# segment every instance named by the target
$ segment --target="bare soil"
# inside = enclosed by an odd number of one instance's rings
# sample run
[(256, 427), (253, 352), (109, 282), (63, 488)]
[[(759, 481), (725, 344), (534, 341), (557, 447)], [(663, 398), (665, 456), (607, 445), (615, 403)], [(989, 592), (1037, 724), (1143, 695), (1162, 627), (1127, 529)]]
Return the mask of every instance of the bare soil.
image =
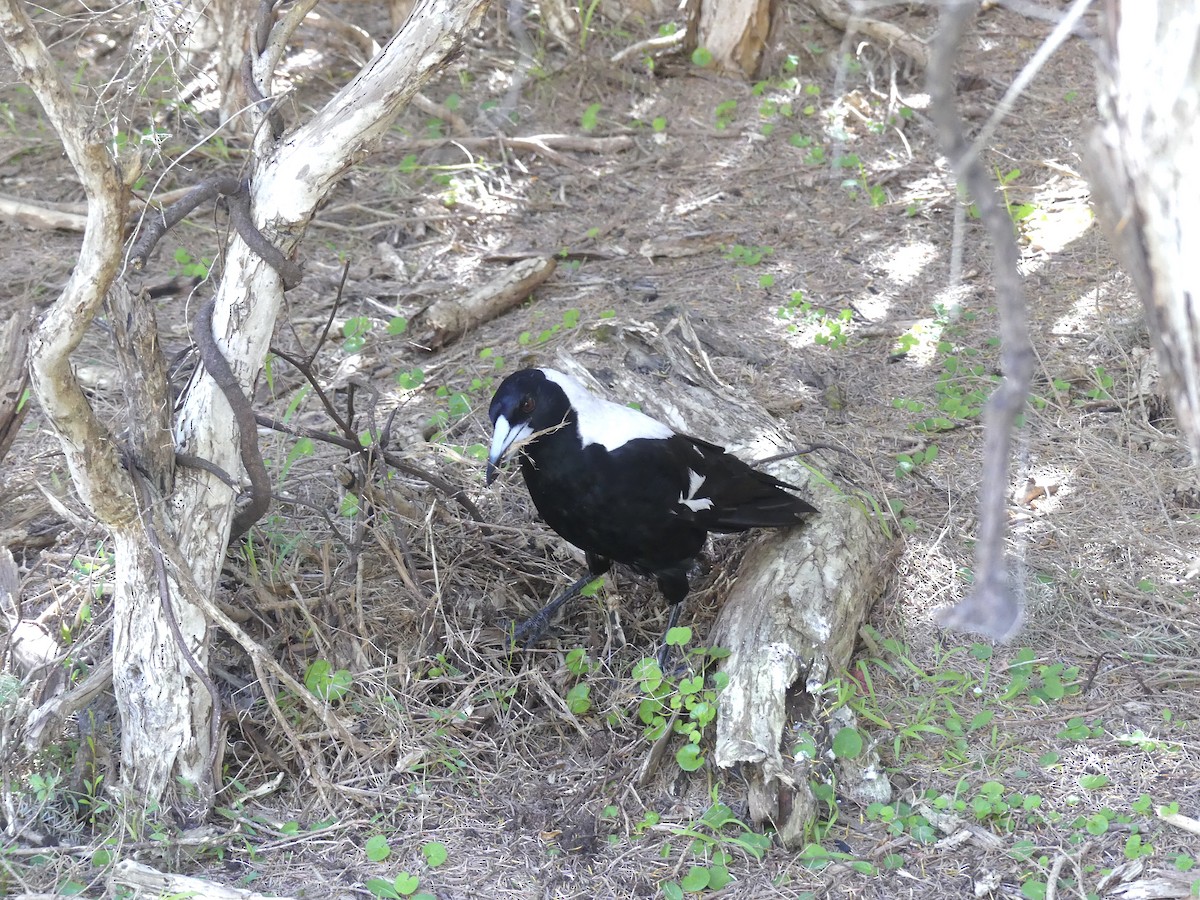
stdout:
[[(341, 452), (264, 430), (263, 449), (285, 499), (257, 529), (254, 556), (231, 554), (220, 600), (299, 677), (320, 659), (350, 676), (338, 711), (371, 753), (357, 755), (282, 694), (283, 721), (273, 717), (241, 651), (217, 634), (212, 655), (229, 710), (220, 813), (203, 826), (131, 843), (119, 826), (122, 801), (103, 786), (87, 800), (89, 771), (114, 784), (119, 725), (106, 698), (51, 751), (29, 758), (13, 736), (21, 704), (2, 693), (0, 886), (8, 896), (79, 884), (87, 896), (115, 896), (110, 861), (93, 850), (276, 895), (369, 897), (368, 880), (410, 873), (434, 897), (654, 897), (723, 851), (734, 882), (708, 896), (1006, 897), (1059, 896), (1111, 896), (1112, 885), (1158, 876), (1183, 892), (1138, 896), (1185, 896), (1197, 837), (1154, 807), (1200, 811), (1197, 733), (1200, 615), (1193, 598), (1200, 490), (1158, 384), (1138, 303), (1092, 220), (1080, 159), (1095, 116), (1091, 50), (1076, 37), (1059, 49), (998, 129), (986, 152), (1017, 221), (1039, 369), (1010, 482), (1011, 547), (1026, 600), (1026, 625), (1014, 645), (994, 647), (939, 630), (934, 616), (969, 588), (982, 438), (978, 412), (999, 371), (989, 249), (981, 226), (961, 207), (924, 110), (920, 71), (862, 37), (846, 39), (798, 4), (786, 4), (761, 86), (718, 77), (680, 57), (616, 65), (607, 59), (658, 26), (596, 23), (582, 52), (535, 33), (538, 64), (523, 88), (514, 135), (630, 136), (628, 150), (543, 152), (449, 139), (448, 125), (413, 109), (335, 193), (303, 244), (305, 274), (275, 344), (298, 354), (316, 346), (349, 264), (332, 335), (316, 361), (325, 384), (355, 385), (359, 430), (379, 429), (394, 409), (392, 448), (468, 492), (490, 529), (417, 477), (377, 471), (357, 487), (360, 515), (349, 515)], [(698, 823), (717, 799), (746, 819), (745, 785), (737, 771), (680, 771), (671, 752), (642, 785), (637, 780), (651, 747), (635, 714), (642, 695), (629, 670), (656, 646), (666, 615), (652, 586), (620, 573), (597, 599), (573, 608), (534, 651), (509, 658), (503, 630), (581, 572), (581, 558), (538, 523), (516, 473), (485, 489), (481, 459), (491, 389), (506, 372), (572, 352), (614, 368), (638, 363), (606, 350), (618, 330), (689, 323), (717, 376), (771, 413), (804, 444), (822, 443), (827, 476), (872, 494), (883, 511), (879, 540), (903, 541), (893, 584), (871, 611), (860, 654), (838, 685), (893, 778), (892, 813), (841, 798), (815, 841), (839, 857), (824, 865), (775, 844), (758, 860), (729, 825), (716, 834)], [(35, 409), (0, 474), (0, 537), (22, 564), (23, 613), (59, 633), (78, 673), (106, 659), (112, 558), (72, 491), (55, 443)], [(0, 69), (0, 193), (38, 203), (82, 204), (82, 195), (34, 98)], [(558, 270), (525, 305), (433, 354), (387, 324), (487, 282), (514, 257), (557, 256)], [(998, 8), (982, 13), (961, 58), (963, 111), (977, 128), (1050, 30), (1048, 24)], [(165, 353), (186, 359), (190, 313), (214, 287), (190, 267), (218, 258), (223, 216), (203, 213), (165, 239), (146, 283), (179, 282), (159, 303)], [(515, 57), (497, 7), (472, 45), (425, 94), (456, 109), (479, 138), (494, 134), (480, 107), (504, 99)], [(167, 191), (243, 165), (242, 142), (209, 142), (200, 100), (183, 113), (161, 106), (128, 126), (169, 131), (145, 191)], [(51, 302), (69, 272), (79, 235), (1, 222), (3, 304)], [(290, 60), (292, 121), (316, 106), (353, 71), (357, 50), (336, 28), (308, 36), (319, 53)], [(262, 411), (325, 430), (329, 420), (295, 371), (276, 358), (255, 399)], [(53, 22), (64, 64), (88, 77), (122, 56), (100, 22)], [(687, 610), (701, 646), (746, 539), (722, 541)], [(118, 421), (122, 406), (107, 332), (99, 325), (77, 362), (102, 412)], [(914, 4), (876, 13), (924, 38), (936, 24), (932, 10)], [(331, 11), (382, 37), (382, 11), (354, 5)], [(581, 680), (590, 685), (590, 710), (573, 713), (563, 698)], [(566, 663), (579, 647), (597, 667), (582, 680)], [(372, 324), (358, 353), (342, 328), (361, 319)], [(448, 859), (435, 867), (421, 854), (432, 841), (444, 844)], [(384, 835), (392, 855), (369, 859), (367, 841)], [(619, 608), (626, 645), (616, 641), (606, 605)], [(395, 376), (421, 370), (421, 387), (403, 391)]]

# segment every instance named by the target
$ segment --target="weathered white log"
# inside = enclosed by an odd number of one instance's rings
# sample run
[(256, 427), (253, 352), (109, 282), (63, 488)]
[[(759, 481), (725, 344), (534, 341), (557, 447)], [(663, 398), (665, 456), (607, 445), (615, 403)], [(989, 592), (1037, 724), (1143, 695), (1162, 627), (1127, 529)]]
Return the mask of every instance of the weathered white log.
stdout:
[[(813, 9), (824, 20), (832, 26), (851, 34), (863, 34), (880, 43), (886, 49), (899, 51), (919, 66), (922, 71), (928, 68), (931, 53), (926, 43), (916, 36), (889, 22), (864, 17), (857, 14), (857, 9), (845, 8), (839, 0), (810, 0)], [(851, 4), (852, 8), (862, 4)]]
[(86, 224), (86, 215), (66, 211), (43, 205), (37, 205), (16, 198), (0, 197), (0, 216), (24, 227), (34, 229), (58, 229), (70, 231), (83, 231)]
[(110, 888), (118, 886), (135, 889), (152, 897), (180, 896), (201, 900), (273, 900), (290, 900), (280, 895), (271, 895), (247, 889), (231, 887), (196, 877), (161, 872), (149, 866), (125, 859), (115, 864), (108, 880)]
[(1125, 270), (1129, 273), (1144, 305), (1157, 357), (1193, 460), (1200, 462), (1200, 275), (1195, 263), (1200, 256), (1200, 214), (1195, 199), (1200, 193), (1200, 41), (1200, 7), (1188, 0), (1146, 0), (1109, 5), (1102, 50), (1099, 106), (1102, 124), (1093, 137), (1088, 168), (1100, 218)]
[[(772, 822), (787, 847), (801, 844), (818, 810), (808, 785), (809, 764), (791, 757), (787, 736), (793, 727), (817, 732), (855, 725), (851, 713), (843, 706), (826, 728), (820, 686), (846, 668), (868, 608), (887, 586), (893, 549), (861, 499), (832, 485), (817, 473), (822, 461), (805, 458), (814, 468), (795, 458), (770, 464), (770, 473), (799, 488), (820, 512), (802, 527), (758, 534), (742, 560), (708, 642), (732, 651), (723, 666), (731, 681), (719, 699), (715, 761), (721, 767), (740, 765), (749, 778), (751, 816), (756, 823)], [(723, 445), (746, 460), (762, 459), (795, 450), (799, 443), (743, 393), (723, 385), (712, 372), (685, 318), (659, 333), (647, 327), (626, 328), (614, 339), (561, 356), (555, 363), (611, 398), (638, 402), (644, 410), (674, 428)], [(854, 760), (839, 760), (838, 792), (868, 801), (887, 799), (891, 791), (873, 752)], [(808, 717), (796, 721), (794, 709)]]

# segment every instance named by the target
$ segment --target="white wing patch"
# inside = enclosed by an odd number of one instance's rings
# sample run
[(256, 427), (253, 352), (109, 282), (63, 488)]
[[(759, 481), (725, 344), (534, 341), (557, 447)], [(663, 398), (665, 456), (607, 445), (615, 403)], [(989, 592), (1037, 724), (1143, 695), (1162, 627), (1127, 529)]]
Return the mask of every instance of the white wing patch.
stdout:
[(694, 512), (698, 512), (712, 508), (714, 504), (710, 498), (697, 498), (697, 494), (705, 482), (705, 477), (697, 472), (689, 469), (689, 483), (687, 495), (680, 494), (680, 503)]
[(595, 396), (580, 383), (569, 376), (556, 370), (543, 368), (542, 372), (547, 379), (560, 387), (577, 414), (581, 445), (599, 444), (609, 451), (614, 451), (631, 440), (642, 439), (666, 440), (676, 433), (667, 426), (637, 410)]

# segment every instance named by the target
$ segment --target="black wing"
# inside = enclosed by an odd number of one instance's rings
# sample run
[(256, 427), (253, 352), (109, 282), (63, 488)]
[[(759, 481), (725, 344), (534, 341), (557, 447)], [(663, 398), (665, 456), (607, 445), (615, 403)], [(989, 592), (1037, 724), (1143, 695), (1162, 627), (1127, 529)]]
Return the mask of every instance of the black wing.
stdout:
[(786, 527), (798, 524), (817, 511), (811, 504), (789, 492), (798, 489), (750, 466), (719, 446), (685, 435), (677, 435), (668, 441), (672, 456), (686, 474), (686, 486), (675, 509), (678, 516), (709, 531), (730, 533), (757, 527)]

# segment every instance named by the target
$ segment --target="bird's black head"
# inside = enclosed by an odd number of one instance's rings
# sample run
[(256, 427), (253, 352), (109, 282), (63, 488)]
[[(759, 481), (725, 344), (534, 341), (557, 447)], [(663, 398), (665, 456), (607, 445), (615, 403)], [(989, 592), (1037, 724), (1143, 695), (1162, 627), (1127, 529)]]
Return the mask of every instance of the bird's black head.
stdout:
[(532, 439), (540, 432), (559, 425), (567, 418), (571, 405), (562, 388), (541, 369), (522, 369), (505, 378), (494, 395), (489, 410), (489, 416), (495, 428), (488, 461), (486, 481), (489, 485), (496, 478), (496, 467), (513, 446)]

